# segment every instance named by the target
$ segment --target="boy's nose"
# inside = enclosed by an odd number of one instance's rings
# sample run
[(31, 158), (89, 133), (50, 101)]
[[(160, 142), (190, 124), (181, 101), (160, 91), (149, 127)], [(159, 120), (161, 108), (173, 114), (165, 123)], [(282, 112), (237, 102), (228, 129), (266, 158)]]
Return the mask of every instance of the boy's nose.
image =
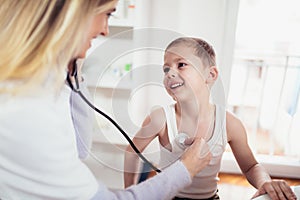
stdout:
[(168, 78), (173, 78), (177, 76), (177, 71), (173, 69), (169, 68), (168, 74)]

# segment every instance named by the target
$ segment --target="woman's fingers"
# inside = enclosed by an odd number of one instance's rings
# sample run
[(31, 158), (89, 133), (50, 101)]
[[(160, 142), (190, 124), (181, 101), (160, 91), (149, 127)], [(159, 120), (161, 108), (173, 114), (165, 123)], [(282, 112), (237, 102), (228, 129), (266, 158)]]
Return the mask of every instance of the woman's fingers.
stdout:
[(186, 150), (184, 154), (182, 155), (181, 160), (186, 167), (190, 173), (191, 177), (195, 176), (198, 173), (204, 168), (208, 165), (211, 159), (211, 153), (209, 152), (209, 148), (206, 142), (201, 138), (195, 138), (191, 139), (187, 139), (186, 142), (190, 144), (191, 144)]

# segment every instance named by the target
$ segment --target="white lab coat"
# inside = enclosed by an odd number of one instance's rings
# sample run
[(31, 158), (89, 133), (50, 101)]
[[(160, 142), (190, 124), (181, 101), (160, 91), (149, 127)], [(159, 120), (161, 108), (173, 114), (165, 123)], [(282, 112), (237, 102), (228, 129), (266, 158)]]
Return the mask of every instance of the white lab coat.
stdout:
[(80, 200), (85, 199), (92, 199), (98, 188), (98, 184), (95, 178), (86, 165), (82, 163), (78, 157), (78, 153), (76, 147), (76, 139), (70, 113), (69, 99), (71, 90), (65, 85), (61, 92), (54, 93), (47, 90), (41, 90), (33, 94), (12, 97), (0, 95), (0, 189), (0, 199), (76, 199)]

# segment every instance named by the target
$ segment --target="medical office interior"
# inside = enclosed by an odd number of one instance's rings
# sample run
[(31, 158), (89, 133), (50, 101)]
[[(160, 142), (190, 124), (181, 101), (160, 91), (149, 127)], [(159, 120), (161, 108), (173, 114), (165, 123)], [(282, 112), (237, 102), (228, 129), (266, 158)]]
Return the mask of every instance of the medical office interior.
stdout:
[[(110, 35), (106, 38), (99, 37), (93, 43), (83, 67), (83, 72), (94, 103), (118, 122), (132, 138), (140, 125), (144, 118), (155, 106), (167, 104), (172, 101), (164, 89), (162, 82), (162, 76), (163, 50), (172, 39), (179, 36), (190, 36), (203, 38), (213, 45), (216, 52), (220, 78), (213, 90), (212, 100), (218, 103), (222, 103), (242, 120), (247, 130), (249, 143), (258, 161), (264, 165), (273, 177), (287, 179), (291, 185), (300, 185), (300, 107), (299, 103), (300, 85), (300, 2), (296, 0), (119, 0), (117, 11), (110, 20)], [(118, 189), (123, 188), (123, 172), (124, 150), (128, 143), (121, 134), (104, 118), (96, 114), (92, 148), (89, 158), (84, 161), (96, 176), (111, 189)], [(255, 191), (243, 178), (229, 147), (223, 155), (219, 191), (221, 198), (226, 199), (250, 199)], [(159, 148), (156, 140), (147, 148), (144, 154), (154, 164), (158, 162), (159, 156)], [(103, 57), (111, 58), (109, 63)]]

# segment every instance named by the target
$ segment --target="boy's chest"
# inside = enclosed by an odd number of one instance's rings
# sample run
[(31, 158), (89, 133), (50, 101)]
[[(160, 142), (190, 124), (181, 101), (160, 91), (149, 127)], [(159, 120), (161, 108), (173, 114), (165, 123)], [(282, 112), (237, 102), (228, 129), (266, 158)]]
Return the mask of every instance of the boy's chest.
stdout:
[(159, 141), (161, 145), (165, 148), (170, 151), (172, 151), (172, 145), (173, 141), (170, 141), (176, 139), (176, 136), (181, 133), (183, 133), (189, 136), (190, 137), (201, 137), (205, 139), (207, 141), (212, 137), (214, 129), (214, 125), (210, 125), (209, 123), (202, 123), (198, 124), (194, 123), (179, 123), (176, 130), (172, 129), (173, 130), (168, 129), (167, 124), (165, 127), (164, 131), (159, 136)]
[(180, 133), (184, 133), (188, 135), (190, 137), (199, 137), (203, 138), (207, 141), (212, 137), (214, 129), (215, 123), (214, 125), (214, 120), (208, 121), (196, 122), (192, 122), (188, 120), (177, 120), (177, 134)]

